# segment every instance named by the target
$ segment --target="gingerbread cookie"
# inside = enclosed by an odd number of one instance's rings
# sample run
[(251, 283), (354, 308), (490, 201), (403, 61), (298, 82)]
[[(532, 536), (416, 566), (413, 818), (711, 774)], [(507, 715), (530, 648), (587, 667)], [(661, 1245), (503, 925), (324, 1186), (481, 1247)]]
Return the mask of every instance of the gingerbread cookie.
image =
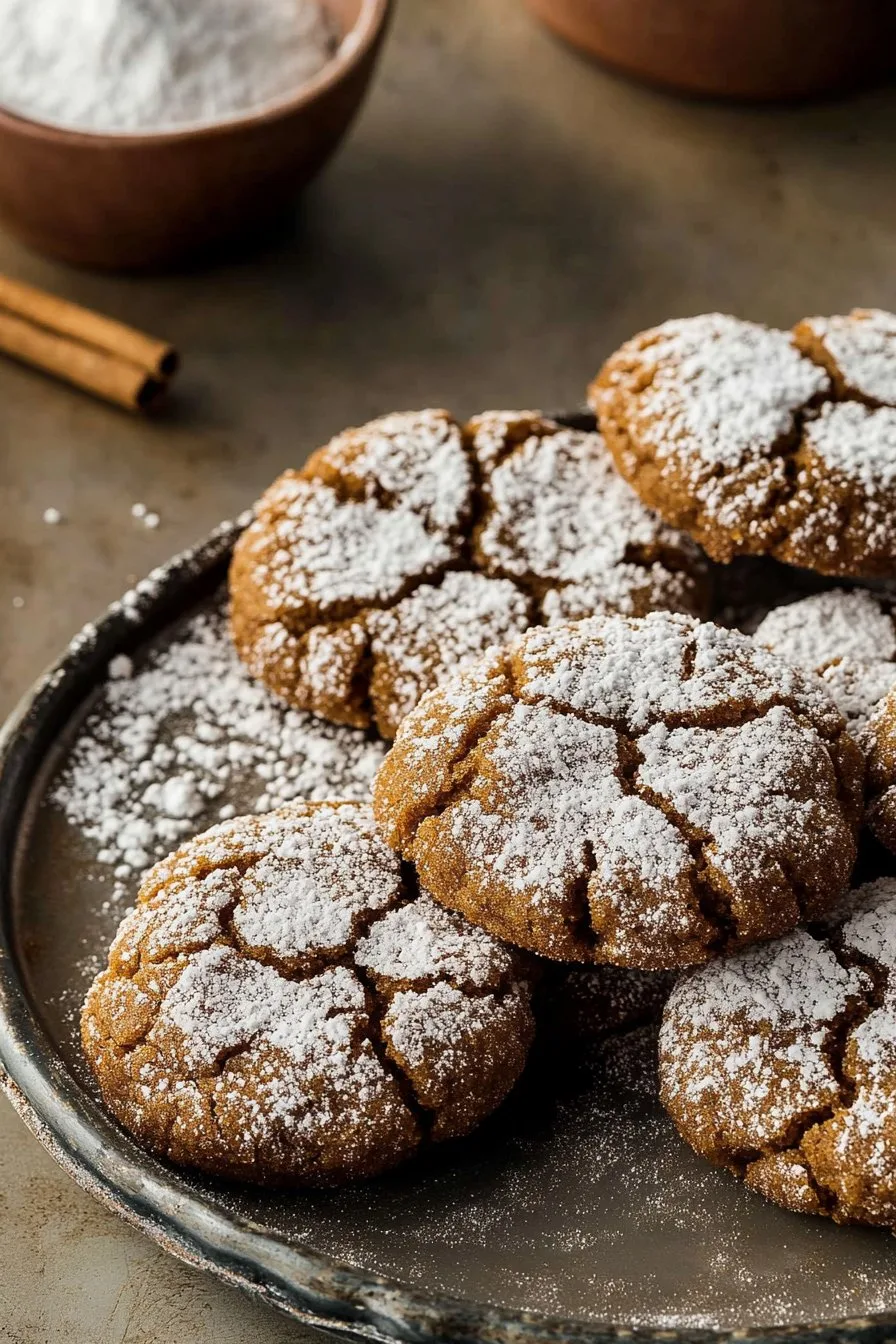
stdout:
[(758, 625), (754, 638), (786, 661), (819, 674), (846, 718), (852, 735), (868, 754), (872, 744), (868, 725), (883, 699), (896, 681), (896, 631), (891, 600), (862, 589), (849, 591), (836, 589), (773, 608)]
[(776, 936), (827, 909), (849, 884), (862, 799), (862, 759), (818, 678), (782, 663), (743, 634), (666, 612), (642, 618), (604, 617), (533, 631), (430, 693), (406, 719), (374, 782), (374, 809), (389, 843), (417, 865), (422, 883), (440, 901), (500, 937), (555, 959), (606, 962), (647, 970), (693, 965), (743, 943)]
[(891, 852), (896, 853), (896, 683), (882, 700), (868, 724), (867, 737), (869, 742), (868, 765), (869, 800), (867, 810), (867, 821), (874, 834)]
[(896, 395), (896, 318), (859, 309), (848, 317), (808, 320), (789, 333), (719, 314), (672, 321), (636, 337), (610, 357), (590, 390), (590, 400), (618, 467), (646, 504), (696, 538), (713, 558), (727, 563), (737, 554), (763, 554), (831, 575), (884, 576), (896, 573)]
[(773, 609), (757, 627), (755, 639), (791, 663), (813, 670), (820, 676), (846, 718), (850, 732), (866, 758), (866, 820), (872, 831), (890, 850), (896, 852), (896, 625), (892, 600), (863, 590), (833, 590)]
[(356, 803), (294, 804), (266, 816), (237, 818), (202, 834), (150, 871), (110, 950), (109, 963), (88, 992), (82, 1016), (83, 1048), (109, 1110), (144, 1146), (171, 1161), (232, 1178), (267, 1184), (325, 1185), (372, 1175), (412, 1156), (424, 1142), (465, 1135), (499, 1104), (521, 1072), (533, 1031), (524, 967), (516, 955), (415, 889), (377, 830), (369, 807)]
[(679, 981), (664, 1010), (660, 1050), (661, 1097), (683, 1137), (704, 1157), (737, 1173), (756, 1191), (794, 1211), (828, 1215), (840, 1222), (864, 1222), (896, 1228), (896, 879), (882, 879), (853, 891), (827, 933), (796, 930), (776, 943), (753, 948), (690, 973)]
[(339, 723), (376, 728), (389, 739), (422, 693), (469, 658), (543, 620), (607, 609), (642, 613), (659, 606), (700, 612), (706, 600), (706, 566), (693, 544), (661, 523), (617, 475), (600, 436), (566, 429), (530, 413), (491, 413), (476, 418), (464, 431), (444, 410), (392, 415), (341, 435), (312, 457), (302, 472), (287, 472), (263, 495), (254, 521), (237, 544), (231, 569), (232, 625), (236, 647), (252, 673), (288, 702)]

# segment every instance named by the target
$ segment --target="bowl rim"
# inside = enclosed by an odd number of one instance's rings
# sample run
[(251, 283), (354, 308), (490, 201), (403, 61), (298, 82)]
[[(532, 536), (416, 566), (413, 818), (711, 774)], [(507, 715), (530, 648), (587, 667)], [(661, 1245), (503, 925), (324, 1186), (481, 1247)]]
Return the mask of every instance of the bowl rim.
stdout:
[(316, 75), (301, 84), (290, 94), (253, 111), (234, 114), (213, 122), (134, 132), (94, 131), (31, 118), (0, 103), (0, 132), (73, 148), (108, 149), (135, 149), (177, 144), (187, 141), (214, 140), (238, 131), (272, 124), (309, 105), (340, 83), (366, 60), (375, 49), (382, 35), (394, 4), (394, 0), (360, 0), (359, 18), (343, 37), (335, 53)]

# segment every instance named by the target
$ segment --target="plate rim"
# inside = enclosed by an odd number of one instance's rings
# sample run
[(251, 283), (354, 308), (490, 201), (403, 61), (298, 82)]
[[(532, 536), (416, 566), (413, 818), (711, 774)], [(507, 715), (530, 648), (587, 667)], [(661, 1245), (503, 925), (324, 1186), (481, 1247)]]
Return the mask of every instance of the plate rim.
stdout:
[(358, 1338), (414, 1344), (456, 1344), (486, 1340), (493, 1344), (613, 1344), (626, 1339), (677, 1344), (714, 1344), (726, 1340), (846, 1340), (853, 1344), (878, 1344), (896, 1327), (896, 1311), (830, 1322), (728, 1329), (636, 1326), (563, 1317), (502, 1307), (424, 1291), (312, 1250), (207, 1203), (200, 1194), (178, 1189), (174, 1172), (141, 1151), (89, 1095), (57, 1054), (32, 1007), (10, 935), (16, 844), (32, 788), (52, 732), (84, 698), (111, 657), (142, 640), (223, 577), (234, 542), (252, 514), (218, 526), (200, 545), (179, 553), (80, 634), (18, 704), (0, 730), (0, 1086), (28, 1128), (77, 1184), (180, 1260), (252, 1293), (305, 1325)]

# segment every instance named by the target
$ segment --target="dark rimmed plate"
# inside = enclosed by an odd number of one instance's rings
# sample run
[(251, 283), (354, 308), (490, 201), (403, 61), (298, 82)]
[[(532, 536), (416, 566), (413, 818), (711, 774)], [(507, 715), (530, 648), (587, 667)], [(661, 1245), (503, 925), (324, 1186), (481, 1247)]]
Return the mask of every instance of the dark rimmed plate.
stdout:
[(145, 1156), (105, 1114), (79, 1060), (74, 1011), (92, 971), (84, 952), (100, 953), (107, 938), (93, 857), (45, 796), (113, 655), (147, 648), (218, 588), (238, 529), (225, 526), (196, 551), (176, 559), (72, 646), (6, 726), (0, 744), (0, 1059), (10, 1097), (30, 1127), (78, 1182), (173, 1253), (259, 1295), (305, 1322), (368, 1338), (431, 1341), (611, 1340), (629, 1336), (695, 1341), (737, 1336), (886, 1339), (896, 1330), (896, 1245), (888, 1235), (787, 1215), (700, 1163), (678, 1140), (656, 1102), (649, 1030), (612, 1042), (593, 1066), (574, 1075), (561, 1058), (544, 1059), (481, 1134), (378, 1181), (327, 1194), (270, 1195), (197, 1179)]

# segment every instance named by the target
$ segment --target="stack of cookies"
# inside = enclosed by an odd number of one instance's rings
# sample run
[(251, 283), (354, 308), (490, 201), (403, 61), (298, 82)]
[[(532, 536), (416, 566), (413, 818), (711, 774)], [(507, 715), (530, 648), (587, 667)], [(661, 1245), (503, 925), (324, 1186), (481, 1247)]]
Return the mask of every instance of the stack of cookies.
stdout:
[[(598, 430), (567, 428), (533, 412), (489, 412), (461, 425), (444, 410), (392, 415), (341, 435), (269, 488), (234, 552), (230, 582), (233, 641), (252, 674), (290, 705), (392, 740), (370, 803), (297, 803), (265, 816), (232, 819), (191, 841), (149, 873), (83, 1008), (83, 1044), (107, 1105), (142, 1144), (173, 1161), (256, 1183), (327, 1184), (381, 1172), (435, 1141), (467, 1135), (514, 1087), (536, 1031), (531, 998), (557, 991), (545, 964), (562, 964), (596, 1030), (624, 1026), (623, 1003), (642, 1016), (665, 1006), (660, 1042), (663, 1099), (681, 1133), (697, 1150), (789, 1208), (896, 1226), (896, 963), (896, 881), (885, 875), (884, 846), (896, 850), (896, 622), (886, 593), (842, 581), (896, 578), (896, 317), (865, 311), (805, 321), (788, 333), (717, 315), (672, 322), (635, 338), (611, 357), (590, 390)], [(706, 619), (729, 604), (726, 565), (747, 554), (786, 564), (836, 579), (815, 595), (768, 612), (752, 635)], [(850, 891), (864, 826), (876, 835), (874, 880)]]

